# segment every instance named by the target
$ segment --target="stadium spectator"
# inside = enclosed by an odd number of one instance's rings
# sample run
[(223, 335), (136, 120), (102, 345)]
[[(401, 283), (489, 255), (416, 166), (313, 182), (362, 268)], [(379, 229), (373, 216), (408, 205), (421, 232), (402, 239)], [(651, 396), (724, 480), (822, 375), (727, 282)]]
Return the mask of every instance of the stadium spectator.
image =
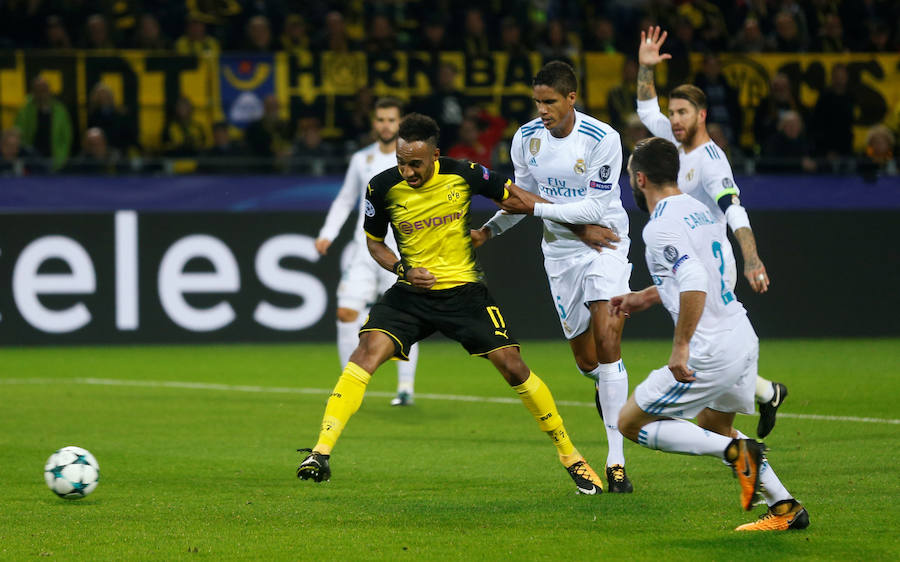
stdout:
[(51, 49), (68, 49), (72, 48), (72, 43), (68, 32), (61, 18), (56, 15), (51, 15), (46, 19), (45, 36), (45, 41), (44, 46)]
[(116, 173), (119, 162), (119, 152), (109, 147), (106, 137), (102, 129), (93, 127), (86, 130), (83, 137), (81, 154), (72, 159), (65, 171), (72, 173), (79, 174), (112, 175)]
[(758, 164), (758, 170), (771, 173), (814, 173), (817, 168), (816, 162), (812, 157), (812, 149), (810, 143), (805, 134), (803, 121), (798, 111), (790, 110), (783, 113), (779, 119), (776, 133), (770, 136), (763, 146), (762, 155)]
[(775, 15), (775, 26), (774, 31), (770, 37), (768, 50), (776, 52), (794, 53), (805, 52), (807, 49), (807, 42), (805, 36), (805, 27), (799, 26), (797, 15), (786, 9), (783, 9)]
[(339, 125), (349, 148), (348, 153), (356, 150), (373, 142), (371, 121), (372, 117), (372, 109), (375, 104), (375, 95), (370, 87), (364, 86), (358, 90), (356, 94), (348, 103), (344, 110), (337, 113), (339, 120)]
[(487, 28), (483, 11), (478, 8), (470, 8), (465, 11), (463, 30), (462, 45), (462, 51), (468, 56), (488, 56), (493, 48), (490, 36), (487, 32)]
[(21, 133), (15, 126), (4, 130), (0, 134), (0, 177), (11, 176), (21, 176), (36, 171), (35, 168), (39, 164), (35, 161), (33, 152), (26, 147), (22, 146), (21, 140)]
[(206, 28), (206, 23), (195, 13), (191, 13), (186, 20), (185, 31), (184, 35), (178, 38), (175, 43), (175, 50), (178, 54), (187, 55), (219, 54), (220, 50), (220, 46), (217, 39), (208, 35)]
[(837, 13), (829, 13), (825, 18), (821, 26), (818, 31), (817, 39), (815, 43), (815, 50), (819, 52), (832, 53), (839, 53), (849, 51), (844, 43), (843, 28), (840, 18)]
[(224, 121), (217, 121), (212, 128), (212, 146), (204, 152), (204, 156), (218, 158), (235, 157), (243, 155), (244, 151), (239, 142), (235, 141), (231, 134), (231, 128), (228, 122)]
[(587, 33), (583, 43), (584, 50), (590, 52), (600, 52), (610, 54), (618, 52), (616, 44), (615, 28), (612, 21), (606, 17), (598, 17), (591, 20), (588, 26)]
[(703, 91), (707, 98), (707, 123), (716, 123), (721, 126), (730, 146), (737, 146), (740, 139), (743, 116), (737, 90), (728, 83), (721, 71), (721, 63), (718, 56), (711, 52), (706, 52), (703, 57), (703, 64), (702, 71), (695, 76), (693, 83)]
[(169, 48), (168, 41), (161, 33), (159, 21), (155, 15), (151, 13), (145, 13), (140, 16), (133, 43), (134, 48), (148, 50), (165, 50)]
[(368, 29), (368, 33), (363, 47), (366, 52), (371, 55), (393, 52), (398, 49), (398, 45), (397, 36), (390, 19), (385, 14), (376, 14), (371, 20)]
[(32, 94), (26, 97), (25, 105), (20, 109), (16, 117), (16, 127), (21, 131), (23, 144), (36, 153), (39, 157), (52, 159), (51, 168), (56, 171), (63, 167), (70, 154), (73, 136), (72, 122), (68, 110), (51, 92), (49, 83), (41, 75), (32, 82)]
[(448, 154), (451, 158), (466, 159), (491, 168), (494, 158), (495, 150), (499, 142), (503, 137), (504, 131), (508, 122), (503, 118), (473, 107), (467, 113), (459, 128), (459, 141), (449, 149)]
[(441, 51), (451, 50), (452, 44), (446, 33), (446, 26), (444, 17), (440, 14), (435, 13), (427, 16), (423, 25), (421, 33), (416, 34), (415, 42), (416, 50), (423, 51), (430, 53), (433, 61), (437, 59)]
[(756, 109), (754, 117), (754, 131), (755, 141), (759, 146), (766, 141), (776, 130), (781, 117), (786, 111), (797, 111), (803, 118), (804, 110), (796, 100), (789, 77), (783, 73), (778, 73), (771, 79), (769, 95), (762, 99)]
[(344, 17), (339, 11), (333, 10), (326, 14), (324, 28), (317, 42), (316, 46), (318, 50), (337, 52), (347, 52), (356, 49), (358, 46), (355, 41), (352, 41), (348, 35), (346, 24)]
[(247, 52), (266, 53), (272, 51), (272, 36), (270, 23), (267, 17), (262, 15), (257, 15), (250, 18), (247, 22), (245, 28), (245, 39), (242, 45), (242, 50)]
[(438, 122), (441, 132), (439, 145), (443, 150), (454, 145), (458, 139), (458, 131), (464, 117), (465, 110), (469, 103), (467, 96), (456, 87), (457, 70), (456, 66), (449, 62), (442, 62), (438, 69), (437, 83), (433, 86), (433, 93), (420, 102), (418, 111), (434, 119)]
[(260, 157), (267, 157), (270, 162), (274, 164), (276, 159), (282, 159), (290, 155), (291, 147), (289, 125), (281, 116), (281, 105), (278, 99), (274, 94), (270, 94), (263, 101), (263, 116), (258, 120), (250, 124), (245, 131), (245, 141), (251, 154)]
[[(865, 42), (862, 47), (862, 51), (867, 52), (888, 52), (894, 50), (890, 44), (890, 28), (886, 22), (878, 20), (868, 22), (868, 31)], [(900, 18), (895, 23), (900, 24)]]
[(879, 124), (869, 129), (866, 140), (866, 146), (859, 160), (858, 169), (863, 178), (867, 181), (874, 182), (879, 177), (885, 175), (898, 175), (898, 164), (894, 157), (896, 142), (894, 133), (885, 125)]
[(87, 49), (112, 49), (116, 47), (110, 36), (108, 24), (105, 15), (97, 13), (88, 17), (85, 23), (85, 39), (82, 46)]
[(810, 130), (816, 156), (824, 157), (834, 165), (838, 165), (841, 159), (851, 157), (853, 149), (854, 100), (848, 88), (848, 73), (845, 64), (835, 64), (831, 69), (831, 85), (820, 94), (814, 109)]
[(576, 36), (568, 32), (566, 25), (562, 20), (555, 19), (548, 22), (547, 30), (537, 48), (544, 61), (560, 60), (572, 65), (578, 58), (580, 51)]
[(194, 105), (187, 97), (182, 96), (176, 102), (174, 115), (164, 130), (163, 141), (164, 155), (175, 157), (195, 157), (208, 146), (208, 135), (205, 127), (194, 118)]
[(334, 145), (323, 138), (321, 122), (317, 117), (308, 116), (298, 119), (297, 124), (292, 171), (316, 176), (336, 172), (336, 151)]
[(767, 45), (767, 41), (761, 29), (759, 20), (755, 17), (748, 17), (743, 23), (741, 30), (737, 33), (729, 44), (729, 49), (734, 52), (749, 53), (760, 53), (766, 50)]
[(610, 90), (607, 96), (607, 107), (609, 115), (609, 124), (617, 131), (622, 131), (630, 117), (635, 114), (636, 85), (638, 69), (638, 62), (632, 57), (628, 57), (623, 60), (622, 73), (622, 82)]
[(116, 106), (113, 93), (110, 87), (101, 82), (96, 84), (91, 93), (89, 101), (88, 128), (98, 128), (103, 131), (106, 140), (111, 147), (125, 154), (132, 148), (137, 148), (137, 138), (133, 119), (129, 117), (124, 108)]
[(289, 14), (286, 19), (283, 33), (280, 38), (280, 45), (282, 49), (286, 51), (298, 50), (308, 50), (310, 47), (310, 39), (307, 30), (306, 22), (302, 16), (298, 14)]
[(501, 20), (500, 27), (500, 49), (507, 54), (510, 59), (517, 58), (527, 58), (530, 53), (530, 48), (523, 42), (521, 25), (515, 17), (511, 16), (506, 16)]

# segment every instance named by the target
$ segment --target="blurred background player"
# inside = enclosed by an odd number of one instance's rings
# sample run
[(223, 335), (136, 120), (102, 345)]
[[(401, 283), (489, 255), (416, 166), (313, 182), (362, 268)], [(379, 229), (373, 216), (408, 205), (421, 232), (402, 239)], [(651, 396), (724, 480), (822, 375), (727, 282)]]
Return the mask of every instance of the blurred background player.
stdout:
[[(342, 276), (337, 291), (337, 342), (340, 364), (344, 366), (358, 343), (358, 331), (368, 312), (369, 307), (396, 281), (396, 275), (379, 267), (367, 250), (363, 228), (365, 193), (369, 180), (380, 172), (397, 166), (396, 153), (397, 137), (401, 115), (401, 101), (391, 98), (381, 98), (375, 103), (372, 124), (376, 142), (354, 153), (341, 188), (329, 211), (315, 243), (318, 252), (324, 256), (353, 209), (358, 209), (358, 218), (353, 233), (353, 239), (342, 256)], [(408, 355), (408, 360), (397, 362), (398, 376), (397, 395), (390, 403), (395, 406), (404, 406), (413, 404), (415, 373), (419, 350), (418, 345), (413, 345)], [(385, 242), (396, 252), (396, 245), (392, 233), (388, 232)]]
[[(533, 96), (540, 116), (519, 128), (512, 141), (511, 152), (516, 184), (552, 203), (534, 205), (533, 214), (544, 219), (542, 250), (551, 293), (564, 332), (581, 373), (594, 381), (596, 402), (605, 425), (609, 447), (606, 472), (610, 492), (630, 493), (633, 487), (625, 472), (623, 439), (616, 426), (619, 411), (627, 398), (628, 390), (627, 372), (621, 357), (621, 338), (625, 318), (610, 316), (607, 306), (609, 298), (628, 291), (631, 266), (628, 260), (628, 217), (622, 205), (618, 181), (622, 163), (622, 149), (619, 134), (608, 125), (574, 109), (577, 80), (571, 65), (555, 60), (544, 66), (533, 79)], [(586, 247), (569, 227), (587, 224), (608, 226), (611, 244), (598, 253)], [(476, 246), (514, 226), (523, 216), (499, 212), (473, 235)]]
[[(660, 49), (668, 34), (658, 26), (652, 27), (642, 32), (639, 50), (639, 67), (637, 81), (637, 105), (639, 118), (652, 134), (673, 142), (678, 148), (680, 163), (678, 182), (679, 188), (705, 205), (717, 222), (727, 222), (740, 246), (744, 261), (744, 274), (754, 292), (765, 293), (770, 281), (765, 268), (757, 253), (755, 238), (746, 211), (740, 204), (738, 187), (735, 183), (731, 167), (723, 151), (710, 139), (706, 123), (707, 104), (705, 94), (695, 86), (683, 83), (669, 93), (668, 118), (660, 112), (654, 82), (654, 66), (660, 62), (671, 58), (670, 54), (660, 54)], [(757, 431), (759, 437), (766, 437), (775, 425), (777, 411), (787, 394), (787, 386), (757, 376), (756, 394), (760, 415)], [(727, 268), (724, 278), (730, 290), (734, 290), (737, 278), (731, 243), (723, 245)]]
[[(626, 437), (648, 448), (673, 453), (711, 456), (725, 460), (734, 470), (741, 484), (741, 506), (750, 511), (760, 489), (769, 508), (758, 521), (738, 526), (737, 531), (777, 531), (806, 528), (809, 524), (808, 512), (789, 493), (764, 458), (765, 446), (733, 428), (735, 413), (752, 413), (759, 348), (758, 339), (744, 309), (724, 280), (726, 262), (735, 259), (722, 251), (727, 244), (726, 227), (701, 203), (678, 189), (679, 150), (669, 141), (656, 137), (639, 141), (627, 167), (637, 207), (652, 215), (643, 232), (646, 262), (655, 283), (642, 291), (614, 297), (610, 302), (611, 313), (625, 317), (660, 303), (669, 311), (676, 325), (669, 365), (655, 370), (636, 388), (621, 412), (619, 426)], [(686, 421), (696, 416), (697, 424)]]

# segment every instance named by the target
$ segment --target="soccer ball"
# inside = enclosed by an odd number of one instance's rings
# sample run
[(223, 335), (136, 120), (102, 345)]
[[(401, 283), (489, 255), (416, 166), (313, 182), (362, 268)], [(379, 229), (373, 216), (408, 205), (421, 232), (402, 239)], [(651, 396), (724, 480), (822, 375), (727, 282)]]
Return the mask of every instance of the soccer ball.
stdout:
[(44, 474), (48, 487), (61, 498), (70, 499), (79, 499), (91, 493), (97, 486), (99, 479), (99, 465), (93, 455), (85, 449), (75, 446), (68, 446), (54, 452), (48, 459), (45, 465)]

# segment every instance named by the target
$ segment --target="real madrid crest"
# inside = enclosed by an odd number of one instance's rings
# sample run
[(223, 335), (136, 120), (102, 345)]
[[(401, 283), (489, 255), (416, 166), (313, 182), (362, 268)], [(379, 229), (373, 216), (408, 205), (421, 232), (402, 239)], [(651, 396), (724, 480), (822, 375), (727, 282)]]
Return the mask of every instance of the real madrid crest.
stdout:
[(692, 167), (687, 173), (685, 177), (686, 181), (692, 181), (694, 174), (694, 170)]
[(575, 173), (581, 175), (586, 172), (586, 165), (584, 159), (579, 158), (576, 161), (574, 168)]
[(534, 156), (539, 152), (541, 143), (541, 138), (532, 138), (529, 143), (529, 149), (530, 153)]
[(372, 154), (368, 154), (366, 158), (366, 163), (367, 165), (371, 164), (374, 159), (374, 155)]

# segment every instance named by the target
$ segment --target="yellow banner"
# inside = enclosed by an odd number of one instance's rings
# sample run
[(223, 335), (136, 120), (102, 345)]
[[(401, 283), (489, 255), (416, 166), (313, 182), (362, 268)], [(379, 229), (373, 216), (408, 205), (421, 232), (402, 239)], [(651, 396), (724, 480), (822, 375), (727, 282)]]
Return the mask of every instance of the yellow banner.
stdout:
[[(375, 96), (391, 95), (414, 103), (429, 95), (441, 64), (451, 64), (456, 70), (455, 86), (472, 100), (509, 119), (510, 131), (533, 115), (530, 81), (543, 62), (537, 53), (512, 57), (500, 52), (481, 57), (468, 57), (456, 52), (441, 53), (436, 59), (424, 52), (393, 52), (370, 55), (360, 52), (343, 53), (298, 51), (273, 54), (276, 96), (281, 100), (285, 118), (312, 114), (321, 117), (327, 137), (341, 138), (343, 117), (353, 109), (358, 91), (369, 87)], [(80, 52), (0, 51), (0, 127), (11, 127), (36, 75), (46, 76), (54, 92), (70, 110), (77, 131), (86, 127), (90, 92), (98, 81), (112, 86), (117, 102), (129, 110), (138, 130), (141, 144), (152, 152), (160, 147), (163, 129), (179, 94), (187, 97), (195, 104), (196, 118), (207, 126), (226, 115), (220, 96), (219, 61), (217, 57), (172, 56), (136, 51)], [(791, 55), (785, 54), (736, 55), (722, 54), (721, 61), (725, 78), (738, 90), (745, 117), (743, 146), (752, 146), (753, 110), (768, 93), (770, 80), (777, 72), (785, 72), (796, 86), (801, 104), (812, 109), (820, 92), (829, 85), (832, 65), (840, 62), (848, 66), (851, 90), (856, 98), (856, 145), (864, 142), (866, 128), (888, 119), (900, 103), (900, 54)], [(589, 112), (602, 119), (607, 119), (607, 94), (622, 82), (623, 55), (584, 53), (574, 64), (583, 84), (579, 95)], [(657, 71), (657, 87), (662, 93), (678, 84), (668, 84), (668, 69), (662, 65)], [(687, 77), (691, 77), (702, 68), (702, 56), (693, 55)]]

